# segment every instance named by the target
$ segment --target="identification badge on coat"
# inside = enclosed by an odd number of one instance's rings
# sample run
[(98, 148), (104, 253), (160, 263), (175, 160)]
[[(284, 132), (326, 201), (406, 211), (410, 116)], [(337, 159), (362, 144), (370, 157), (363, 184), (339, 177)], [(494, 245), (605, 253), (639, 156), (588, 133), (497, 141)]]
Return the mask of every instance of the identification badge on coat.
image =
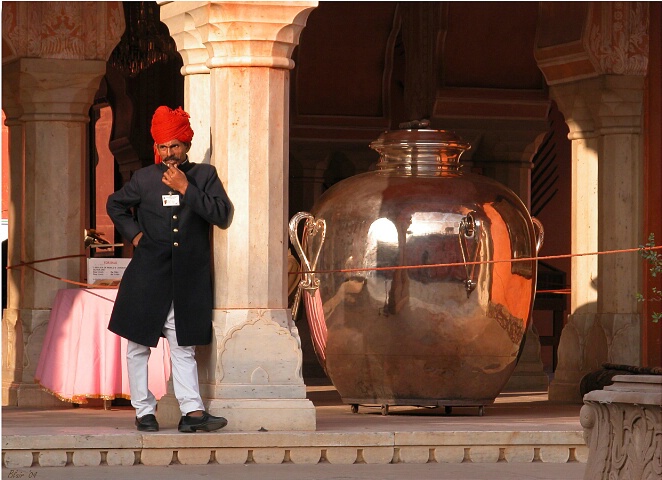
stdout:
[(163, 202), (163, 206), (179, 206), (180, 202), (179, 195), (162, 195)]

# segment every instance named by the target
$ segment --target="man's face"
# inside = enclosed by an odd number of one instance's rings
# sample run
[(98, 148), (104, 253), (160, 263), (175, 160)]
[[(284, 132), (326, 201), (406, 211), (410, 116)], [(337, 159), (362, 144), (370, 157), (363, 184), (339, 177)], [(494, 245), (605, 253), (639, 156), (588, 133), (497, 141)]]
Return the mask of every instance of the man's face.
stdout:
[(174, 165), (179, 165), (186, 160), (187, 153), (190, 148), (190, 144), (185, 144), (176, 139), (160, 144), (156, 144), (157, 151), (163, 164), (167, 166)]

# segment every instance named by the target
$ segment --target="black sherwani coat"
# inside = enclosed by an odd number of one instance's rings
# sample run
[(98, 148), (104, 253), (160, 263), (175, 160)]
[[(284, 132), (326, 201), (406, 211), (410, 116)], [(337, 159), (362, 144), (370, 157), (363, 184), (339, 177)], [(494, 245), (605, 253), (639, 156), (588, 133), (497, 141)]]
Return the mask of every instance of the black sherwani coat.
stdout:
[[(134, 342), (147, 346), (157, 346), (171, 303), (174, 303), (176, 332), (178, 343), (183, 346), (210, 344), (211, 339), (213, 302), (210, 237), (212, 224), (227, 229), (232, 215), (232, 205), (213, 166), (206, 164), (197, 164), (186, 161), (178, 167), (186, 174), (189, 183), (184, 196), (162, 183), (162, 176), (167, 167), (162, 164), (155, 164), (136, 171), (128, 183), (108, 198), (107, 211), (121, 235), (130, 242), (139, 232), (144, 233), (121, 280), (108, 328), (113, 332)], [(179, 195), (179, 206), (165, 206), (162, 196), (170, 194)]]

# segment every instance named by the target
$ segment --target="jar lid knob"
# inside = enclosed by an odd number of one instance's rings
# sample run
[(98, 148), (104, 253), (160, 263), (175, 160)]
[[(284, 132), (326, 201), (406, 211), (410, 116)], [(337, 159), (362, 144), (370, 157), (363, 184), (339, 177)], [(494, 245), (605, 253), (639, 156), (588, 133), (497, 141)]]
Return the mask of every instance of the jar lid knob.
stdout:
[(424, 129), (430, 126), (430, 119), (422, 119), (420, 120), (415, 120), (401, 123), (397, 126), (401, 129)]

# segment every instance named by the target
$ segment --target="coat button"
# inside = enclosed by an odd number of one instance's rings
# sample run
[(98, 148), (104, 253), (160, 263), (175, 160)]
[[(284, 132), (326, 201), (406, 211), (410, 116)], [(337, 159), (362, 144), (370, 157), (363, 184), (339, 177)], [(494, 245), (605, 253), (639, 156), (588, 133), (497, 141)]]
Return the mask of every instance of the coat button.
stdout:
[(177, 215), (173, 215), (172, 219), (173, 218), (175, 220), (179, 219), (178, 218), (178, 216)]
[(178, 228), (174, 228), (173, 231), (173, 232), (177, 233), (179, 231)]
[(173, 244), (176, 248), (177, 246), (178, 248), (179, 244), (178, 242), (174, 242)]

